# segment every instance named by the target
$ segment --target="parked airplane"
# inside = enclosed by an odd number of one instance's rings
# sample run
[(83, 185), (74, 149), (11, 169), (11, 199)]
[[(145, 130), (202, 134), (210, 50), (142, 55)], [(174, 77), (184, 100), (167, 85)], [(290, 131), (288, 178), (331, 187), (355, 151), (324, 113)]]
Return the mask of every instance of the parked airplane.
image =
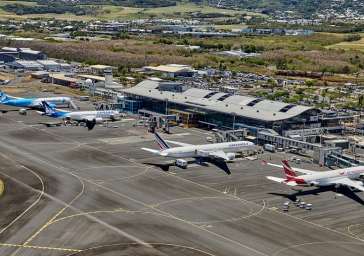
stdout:
[[(363, 182), (358, 179), (364, 178), (364, 166), (360, 166), (320, 172), (290, 167), (290, 166), (287, 160), (282, 161), (285, 178), (281, 178), (269, 176), (267, 176), (268, 179), (276, 182), (283, 183), (289, 186), (314, 186), (318, 187), (333, 186), (339, 187), (342, 186), (361, 191), (364, 191), (364, 186)], [(282, 166), (270, 163), (266, 163), (268, 165), (281, 168)], [(302, 175), (297, 175), (296, 172), (304, 173)]]
[(89, 111), (78, 111), (72, 112), (56, 109), (48, 104), (46, 101), (42, 101), (43, 109), (44, 107), (44, 112), (40, 112), (43, 114), (55, 118), (59, 118), (67, 120), (71, 120), (79, 122), (85, 122), (88, 129), (92, 130), (96, 124), (96, 123), (100, 123), (106, 120), (118, 120), (121, 116), (119, 112), (114, 110)]
[(41, 109), (43, 108), (42, 101), (46, 101), (52, 106), (63, 105), (72, 103), (71, 102), (71, 98), (69, 97), (57, 97), (35, 98), (23, 98), (15, 97), (8, 95), (3, 92), (0, 91), (0, 104), (1, 104), (18, 107), (34, 109)]
[[(221, 168), (230, 175), (230, 171), (226, 165), (226, 161), (232, 161), (235, 157), (235, 153), (245, 150), (254, 146), (254, 143), (246, 141), (242, 141), (219, 143), (198, 145), (194, 145), (190, 144), (167, 140), (163, 140), (159, 134), (155, 133), (155, 138), (161, 150), (157, 150), (148, 148), (141, 148), (144, 150), (152, 153), (158, 155), (165, 157), (180, 158), (194, 158), (201, 162), (210, 162), (216, 165)], [(170, 147), (168, 143), (175, 144), (179, 147)]]

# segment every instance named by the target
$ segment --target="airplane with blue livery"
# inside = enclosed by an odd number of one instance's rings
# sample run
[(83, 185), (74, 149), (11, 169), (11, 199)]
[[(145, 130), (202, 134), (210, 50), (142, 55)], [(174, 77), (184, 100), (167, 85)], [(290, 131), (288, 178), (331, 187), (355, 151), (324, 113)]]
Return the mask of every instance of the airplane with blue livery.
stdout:
[(107, 120), (115, 121), (121, 118), (121, 114), (115, 110), (110, 110), (88, 111), (75, 111), (73, 112), (57, 109), (52, 106), (46, 101), (42, 101), (42, 104), (44, 112), (38, 112), (44, 115), (51, 117), (66, 120), (70, 120), (75, 121), (81, 123), (85, 123), (88, 130), (92, 130), (97, 123), (101, 123)]
[(31, 109), (43, 110), (43, 108), (42, 101), (46, 101), (53, 107), (64, 105), (70, 105), (71, 103), (71, 98), (69, 97), (56, 97), (34, 98), (22, 98), (11, 96), (5, 93), (0, 91), (0, 104), (16, 107)]

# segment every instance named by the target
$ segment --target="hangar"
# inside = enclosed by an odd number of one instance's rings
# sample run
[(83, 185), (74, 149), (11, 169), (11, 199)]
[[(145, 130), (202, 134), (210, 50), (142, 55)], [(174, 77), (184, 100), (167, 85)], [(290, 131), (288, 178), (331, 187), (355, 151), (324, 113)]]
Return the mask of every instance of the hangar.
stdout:
[(149, 80), (145, 80), (133, 87), (123, 90), (125, 96), (119, 100), (123, 110), (135, 112), (141, 109), (145, 109), (159, 113), (172, 114), (177, 114), (182, 122), (190, 126), (205, 125), (230, 128), (245, 127), (263, 128), (272, 129), (280, 133), (286, 130), (316, 128), (321, 126), (319, 116), (321, 110), (311, 107), (263, 99), (249, 96), (235, 95), (227, 93), (209, 90), (194, 88), (188, 88), (181, 83)]

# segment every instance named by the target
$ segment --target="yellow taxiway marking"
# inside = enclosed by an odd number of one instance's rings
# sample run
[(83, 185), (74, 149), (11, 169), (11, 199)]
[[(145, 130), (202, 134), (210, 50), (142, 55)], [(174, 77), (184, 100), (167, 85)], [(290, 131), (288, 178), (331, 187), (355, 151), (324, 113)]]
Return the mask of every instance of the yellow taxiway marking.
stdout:
[(12, 244), (4, 243), (0, 243), (0, 246), (11, 247), (24, 248), (33, 249), (50, 250), (62, 251), (75, 252), (80, 252), (83, 250), (76, 249), (64, 248), (50, 247), (40, 246), (28, 245)]
[(67, 204), (46, 223), (36, 232), (23, 243), (23, 245), (27, 245), (46, 228), (59, 216), (75, 201), (83, 194), (85, 189), (85, 185), (84, 182), (75, 175), (72, 176), (75, 176), (79, 180), (82, 186), (82, 188), (80, 192)]
[(0, 182), (0, 196), (4, 193), (5, 189), (5, 185), (3, 181), (1, 179)]

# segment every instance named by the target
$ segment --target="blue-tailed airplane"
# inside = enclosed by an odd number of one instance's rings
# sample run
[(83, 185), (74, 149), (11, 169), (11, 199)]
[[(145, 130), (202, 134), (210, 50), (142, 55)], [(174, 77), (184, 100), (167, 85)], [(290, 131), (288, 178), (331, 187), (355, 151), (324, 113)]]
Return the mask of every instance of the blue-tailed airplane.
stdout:
[(51, 106), (64, 105), (68, 104), (68, 106), (71, 102), (71, 98), (69, 97), (58, 97), (36, 98), (23, 98), (15, 97), (8, 95), (3, 92), (0, 91), (0, 104), (17, 107), (32, 109), (43, 109), (42, 101), (48, 101)]
[(111, 121), (117, 120), (121, 118), (121, 114), (117, 111), (113, 110), (88, 111), (77, 111), (71, 112), (57, 109), (48, 104), (46, 101), (42, 101), (44, 112), (39, 112), (42, 114), (50, 117), (63, 119), (66, 120), (71, 120), (85, 123), (89, 130), (93, 129), (96, 123), (101, 123), (106, 120), (113, 120)]

